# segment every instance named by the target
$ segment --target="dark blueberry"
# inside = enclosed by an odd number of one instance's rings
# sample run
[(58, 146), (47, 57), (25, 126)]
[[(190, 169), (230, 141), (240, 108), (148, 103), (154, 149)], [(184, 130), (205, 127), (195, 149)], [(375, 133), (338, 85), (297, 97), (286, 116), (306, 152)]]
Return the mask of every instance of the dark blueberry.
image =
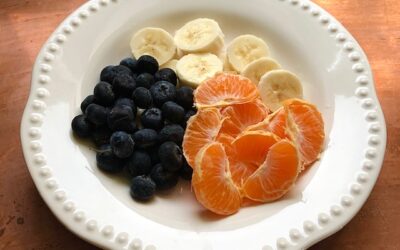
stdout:
[(158, 140), (158, 135), (156, 131), (152, 129), (148, 129), (144, 128), (146, 129), (141, 129), (137, 131), (133, 134), (133, 139), (137, 148), (148, 148), (153, 146), (157, 144)]
[(139, 73), (145, 73), (145, 72), (153, 75), (156, 73), (159, 67), (159, 65), (157, 61), (154, 57), (147, 55), (142, 55), (137, 61), (137, 68)]
[(159, 159), (158, 151), (159, 147), (158, 146), (154, 146), (148, 149), (147, 150), (148, 153), (151, 159), (152, 165), (157, 165), (155, 164), (160, 163), (160, 157)]
[(124, 59), (120, 62), (120, 66), (121, 65), (128, 67), (132, 72), (137, 72), (137, 60), (135, 58), (129, 57)]
[(150, 175), (150, 178), (155, 182), (157, 190), (167, 190), (172, 188), (176, 186), (178, 182), (179, 176), (175, 173), (164, 170), (164, 169), (161, 164), (156, 164), (153, 168)]
[(150, 172), (152, 168), (152, 164), (151, 159), (149, 155), (146, 151), (142, 150), (135, 150), (132, 155), (128, 159), (125, 165), (129, 172), (133, 177), (141, 175), (148, 175)]
[(109, 144), (110, 139), (112, 132), (107, 126), (103, 125), (95, 128), (91, 131), (91, 138), (94, 143), (98, 146), (104, 145), (105, 144)]
[(194, 97), (193, 93), (193, 89), (185, 86), (178, 89), (177, 88), (176, 99), (177, 103), (186, 109), (191, 109), (193, 106), (193, 101)]
[(180, 123), (184, 120), (185, 112), (184, 108), (180, 106), (174, 102), (170, 101), (166, 102), (162, 105), (162, 114), (164, 118), (165, 119), (173, 123)]
[(184, 179), (187, 180), (191, 180), (192, 178), (193, 170), (187, 162), (185, 158), (184, 157), (184, 161), (182, 167), (179, 172), (180, 176)]
[(177, 77), (175, 71), (169, 68), (163, 68), (156, 72), (154, 76), (156, 82), (159, 81), (167, 81), (171, 83), (176, 86), (177, 84)]
[(179, 125), (175, 124), (171, 124), (163, 127), (159, 133), (159, 141), (162, 143), (168, 141), (172, 141), (180, 145), (182, 144), (184, 133), (184, 129)]
[(136, 83), (134, 78), (130, 75), (124, 74), (120, 75), (118, 75), (114, 78), (112, 86), (113, 86), (113, 90), (116, 94), (120, 96), (131, 97), (132, 94), (136, 87)]
[(168, 82), (164, 81), (159, 81), (154, 84), (150, 89), (151, 94), (153, 98), (153, 101), (156, 106), (161, 107), (165, 102), (170, 101), (174, 101), (174, 100), (176, 96), (176, 89), (174, 85)]
[(191, 117), (195, 115), (196, 113), (196, 111), (194, 110), (190, 110), (188, 111), (187, 111), (184, 117), (184, 119), (183, 126), (186, 127), (187, 122), (190, 118)]
[(157, 108), (151, 108), (144, 111), (141, 116), (141, 122), (144, 127), (153, 129), (158, 130), (162, 128), (164, 123), (161, 110)]
[(136, 83), (137, 87), (143, 87), (149, 89), (155, 82), (153, 75), (152, 75), (148, 73), (143, 73), (139, 75), (138, 75), (136, 79)]
[(161, 163), (164, 169), (165, 169), (172, 172), (174, 171), (178, 171), (182, 166), (183, 162), (183, 156), (181, 148), (175, 143), (170, 141), (169, 141), (162, 144), (159, 149), (159, 155)]
[(112, 148), (113, 153), (119, 158), (127, 158), (131, 156), (134, 150), (134, 142), (130, 135), (128, 133), (121, 131), (117, 131), (112, 134), (110, 140), (110, 144)]
[(87, 138), (90, 136), (91, 132), (91, 125), (84, 115), (78, 115), (72, 120), (71, 125), (74, 134), (81, 138)]
[(132, 198), (137, 200), (144, 201), (150, 200), (154, 195), (156, 190), (156, 184), (149, 177), (145, 176), (137, 176), (132, 179), (130, 190), (130, 194)]
[(133, 133), (137, 129), (135, 120), (135, 116), (132, 110), (129, 106), (123, 105), (119, 105), (113, 107), (108, 115), (107, 123), (109, 127), (112, 131), (124, 131), (129, 133)]
[(86, 97), (82, 102), (80, 107), (83, 113), (85, 113), (87, 107), (91, 104), (95, 102), (95, 98), (94, 95), (90, 95)]
[(106, 123), (107, 121), (108, 110), (104, 107), (97, 104), (90, 104), (86, 109), (85, 113), (88, 120), (94, 124), (97, 125), (102, 125)]
[(115, 98), (115, 94), (114, 94), (112, 85), (106, 82), (100, 82), (95, 86), (94, 91), (94, 97), (96, 101), (96, 103), (101, 105), (104, 106), (111, 106), (114, 102)]
[(115, 101), (114, 106), (127, 106), (131, 108), (134, 116), (136, 117), (137, 109), (136, 105), (135, 104), (132, 99), (128, 98), (120, 98)]
[(107, 144), (100, 147), (101, 148), (97, 151), (96, 158), (98, 168), (106, 172), (111, 173), (115, 173), (120, 172), (123, 168), (123, 161), (115, 156), (112, 151), (111, 146)]
[(100, 76), (100, 80), (103, 81), (107, 82), (111, 84), (113, 83), (114, 79), (117, 75), (124, 75), (124, 74), (132, 76), (132, 72), (128, 67), (121, 65), (117, 65), (119, 66), (108, 66), (104, 68), (101, 72)]
[(139, 108), (145, 109), (151, 107), (153, 102), (152, 96), (149, 90), (143, 87), (137, 87), (133, 93), (132, 97), (134, 101)]

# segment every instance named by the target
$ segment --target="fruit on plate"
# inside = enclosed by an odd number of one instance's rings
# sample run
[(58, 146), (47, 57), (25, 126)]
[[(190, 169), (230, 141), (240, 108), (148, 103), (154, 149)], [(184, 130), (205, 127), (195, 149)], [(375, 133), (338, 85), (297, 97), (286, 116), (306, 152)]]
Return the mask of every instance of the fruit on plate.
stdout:
[(171, 59), (171, 60), (165, 63), (160, 66), (161, 69), (165, 68), (169, 68), (175, 71), (176, 73), (176, 65), (178, 61), (177, 59)]
[(196, 106), (200, 109), (210, 107), (220, 107), (227, 106), (233, 104), (240, 104), (250, 102), (260, 97), (256, 86), (248, 79), (239, 75), (228, 74), (226, 73), (222, 73), (214, 77), (205, 81), (196, 89), (194, 97)]
[(242, 35), (237, 37), (228, 45), (227, 50), (227, 54), (228, 60), (233, 69), (238, 72), (242, 72), (247, 65), (252, 62), (260, 58), (269, 56), (269, 48), (267, 44), (260, 38), (253, 35), (246, 34), (248, 35)]
[(239, 190), (232, 180), (229, 166), (229, 162), (223, 146), (222, 144), (213, 142), (215, 143), (208, 144), (199, 152), (196, 158), (196, 162), (192, 180), (192, 186), (197, 199), (203, 206), (217, 214), (224, 215), (229, 215), (237, 212), (241, 206), (242, 198)]
[(258, 86), (262, 100), (270, 109), (274, 111), (282, 106), (282, 102), (288, 99), (295, 98), (303, 98), (303, 89), (300, 81), (298, 77), (292, 73), (286, 70), (278, 70), (273, 70), (269, 72), (262, 76)]
[(136, 32), (131, 39), (130, 43), (130, 47), (133, 55), (137, 58), (143, 55), (150, 55), (156, 59), (160, 65), (164, 64), (170, 60), (175, 56), (176, 52), (176, 46), (173, 37), (166, 31), (160, 28), (146, 27)]
[(271, 58), (266, 57), (262, 57), (262, 58), (256, 60), (246, 65), (241, 74), (246, 77), (250, 79), (254, 84), (258, 85), (259, 82), (262, 76), (266, 73), (272, 70), (280, 69), (281, 67), (278, 62)]
[(177, 74), (180, 80), (180, 83), (194, 88), (198, 87), (203, 81), (214, 76), (218, 73), (223, 71), (223, 65), (220, 59), (216, 55), (209, 53), (202, 53), (198, 54), (189, 54), (184, 56), (177, 62), (176, 67)]
[(211, 53), (218, 54), (224, 45), (224, 35), (222, 31), (217, 22), (211, 19), (205, 18), (199, 18), (188, 22), (175, 33), (174, 40), (179, 50), (183, 52), (183, 54), (196, 53)]

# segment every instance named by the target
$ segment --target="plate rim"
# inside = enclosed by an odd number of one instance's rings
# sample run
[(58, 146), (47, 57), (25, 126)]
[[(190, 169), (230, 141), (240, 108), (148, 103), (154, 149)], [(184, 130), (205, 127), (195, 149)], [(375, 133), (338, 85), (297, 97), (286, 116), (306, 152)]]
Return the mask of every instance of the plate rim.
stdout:
[[(76, 9), (61, 22), (43, 45), (37, 56), (33, 67), (29, 97), (22, 116), (20, 134), (24, 158), (35, 185), (46, 204), (61, 223), (77, 236), (99, 247), (103, 247), (112, 249), (129, 247), (133, 249), (141, 249), (142, 243), (140, 239), (130, 239), (126, 233), (115, 234), (115, 240), (110, 239), (114, 232), (111, 226), (108, 231), (106, 226), (102, 231), (94, 232), (99, 226), (95, 220), (91, 220), (82, 225), (81, 221), (84, 217), (78, 213), (64, 213), (75, 207), (73, 203), (64, 203), (66, 196), (65, 191), (57, 191), (57, 183), (49, 181), (44, 182), (45, 178), (51, 175), (49, 168), (40, 167), (45, 161), (45, 156), (40, 150), (40, 145), (34, 143), (40, 138), (41, 113), (45, 110), (45, 98), (49, 94), (44, 85), (51, 81), (47, 74), (51, 68), (51, 61), (55, 58), (54, 54), (66, 40), (67, 36), (79, 28), (80, 24), (102, 9), (114, 4), (118, 4), (119, 0), (90, 0)], [(343, 48), (347, 51), (352, 62), (352, 70), (356, 72), (358, 76), (356, 81), (358, 85), (355, 95), (362, 99), (371, 98), (375, 101), (375, 110), (366, 112), (366, 120), (372, 124), (378, 124), (378, 127), (370, 127), (369, 133), (378, 141), (369, 140), (370, 147), (366, 151), (365, 159), (374, 160), (374, 171), (363, 175), (359, 174), (356, 179), (350, 186), (349, 194), (341, 196), (341, 203), (330, 206), (330, 214), (320, 213), (317, 218), (318, 226), (310, 220), (304, 220), (303, 228), (306, 234), (302, 234), (292, 230), (288, 231), (288, 236), (283, 236), (276, 240), (276, 249), (300, 249), (307, 248), (319, 241), (335, 233), (343, 227), (354, 217), (364, 204), (369, 196), (376, 182), (383, 164), (386, 146), (387, 134), (384, 116), (376, 91), (373, 74), (367, 56), (357, 41), (351, 34), (336, 18), (314, 2), (306, 0), (272, 0), (287, 4), (286, 8), (299, 8), (313, 16), (317, 22), (326, 27), (326, 32), (331, 34)], [(369, 160), (363, 164), (363, 169), (368, 170), (372, 167)], [(153, 245), (148, 245), (146, 249), (155, 249)], [(49, 67), (41, 65), (44, 60)], [(263, 249), (271, 249), (266, 245)], [(369, 95), (365, 94), (365, 89)], [(365, 101), (363, 105), (368, 105)]]

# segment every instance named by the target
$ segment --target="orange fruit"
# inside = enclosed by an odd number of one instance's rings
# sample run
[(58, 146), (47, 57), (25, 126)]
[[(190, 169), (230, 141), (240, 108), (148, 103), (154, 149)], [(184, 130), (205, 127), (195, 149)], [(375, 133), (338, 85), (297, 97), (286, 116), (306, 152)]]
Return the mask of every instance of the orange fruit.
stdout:
[(234, 137), (241, 133), (245, 130), (250, 126), (262, 122), (268, 115), (268, 110), (260, 101), (256, 100), (257, 101), (249, 102), (249, 103), (233, 105), (223, 108), (221, 112), (222, 115), (227, 118), (223, 123), (220, 132), (221, 133), (227, 134)]
[(206, 208), (217, 214), (224, 215), (229, 215), (237, 212), (241, 206), (242, 198), (239, 190), (231, 179), (231, 175), (229, 167), (229, 162), (222, 143), (214, 142), (203, 147), (196, 158), (196, 166), (194, 169), (192, 181), (192, 186), (197, 200)]
[(230, 105), (235, 104), (240, 104), (250, 102), (260, 97), (257, 87), (248, 79), (242, 76), (233, 74), (221, 73), (212, 78), (205, 81), (195, 90), (194, 96), (194, 100), (197, 107), (199, 109), (210, 107), (221, 107)]
[(280, 198), (285, 194), (286, 194), (297, 178), (300, 170), (300, 166), (296, 147), (288, 140), (285, 139), (278, 142), (270, 147), (265, 160), (253, 174), (247, 178), (242, 188), (243, 194), (248, 198), (255, 201), (264, 202), (269, 202)]
[(303, 100), (296, 99), (292, 99), (284, 102), (284, 108), (287, 115), (287, 127), (286, 132), (288, 136), (297, 146), (300, 153), (300, 159), (306, 167), (318, 159), (319, 155), (322, 150), (325, 136), (323, 119), (321, 114), (315, 106)]
[(182, 145), (184, 155), (187, 160), (189, 165), (193, 168), (195, 165), (195, 160), (196, 156), (200, 150), (202, 148), (207, 144), (215, 141), (220, 129), (224, 119), (217, 108), (208, 108), (210, 109), (199, 110), (196, 115), (192, 116), (187, 123), (187, 127), (185, 133)]
[(243, 134), (234, 141), (232, 142), (232, 146), (233, 150), (230, 151), (234, 153), (229, 154), (230, 168), (233, 180), (237, 186), (241, 187), (248, 177), (254, 173), (265, 160), (267, 154), (270, 147), (276, 143), (280, 139), (271, 133), (268, 132), (254, 131), (251, 132), (247, 132)]
[(286, 122), (287, 122), (285, 109), (281, 108), (272, 113), (267, 118), (260, 122), (254, 125), (250, 126), (245, 130), (250, 131), (268, 131), (273, 133), (281, 138), (285, 138), (287, 137), (286, 132)]

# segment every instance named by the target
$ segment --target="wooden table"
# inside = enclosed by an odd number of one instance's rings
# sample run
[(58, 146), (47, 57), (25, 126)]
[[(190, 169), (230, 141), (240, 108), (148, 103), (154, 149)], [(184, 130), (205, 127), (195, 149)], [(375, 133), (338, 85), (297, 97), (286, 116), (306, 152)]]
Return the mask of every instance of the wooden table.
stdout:
[[(0, 164), (0, 249), (96, 249), (67, 230), (52, 214), (39, 195), (28, 173), (21, 150), (19, 130), (21, 117), (28, 95), (32, 65), (41, 46), (53, 30), (68, 14), (85, 1), (79, 0), (58, 1), (54, 0), (0, 0)], [(369, 199), (355, 218), (339, 232), (312, 247), (312, 249), (400, 249), (400, 166), (400, 48), (400, 2), (396, 0), (383, 0), (379, 1), (367, 0), (317, 0), (316, 2), (328, 10), (342, 22), (359, 41), (369, 57), (374, 73), (379, 97), (385, 113), (388, 127), (388, 143), (384, 166), (378, 181)]]

